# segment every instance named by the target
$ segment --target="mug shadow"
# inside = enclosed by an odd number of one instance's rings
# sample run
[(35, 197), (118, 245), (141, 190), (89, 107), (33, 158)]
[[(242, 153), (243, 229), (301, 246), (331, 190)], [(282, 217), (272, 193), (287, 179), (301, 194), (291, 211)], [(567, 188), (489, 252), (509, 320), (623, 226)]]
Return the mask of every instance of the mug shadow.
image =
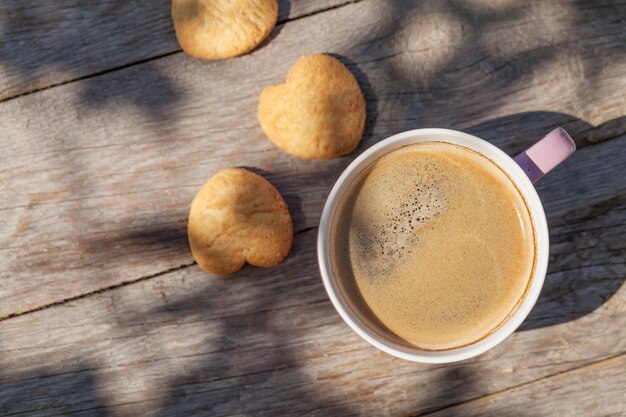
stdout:
[[(590, 201), (598, 186), (581, 176), (568, 175), (569, 181), (558, 181), (568, 172), (585, 172), (588, 161), (575, 155), (556, 170), (562, 174), (547, 175), (536, 184), (537, 190), (543, 202), (550, 229), (550, 258), (546, 279), (537, 303), (519, 330), (524, 331), (566, 323), (583, 317), (597, 310), (618, 292), (626, 279), (626, 248), (619, 244), (619, 237), (626, 233), (626, 190), (618, 174), (607, 179), (611, 184), (602, 184), (610, 190), (618, 190), (590, 206), (579, 202)], [(624, 143), (624, 132), (626, 128), (626, 116), (611, 120), (599, 126), (593, 126), (575, 117), (566, 114), (550, 112), (526, 112), (495, 119), (470, 127), (466, 131), (489, 141), (513, 156), (527, 148), (549, 131), (558, 126), (564, 127), (576, 142), (579, 152), (600, 142), (613, 139)], [(565, 210), (563, 202), (555, 203), (550, 194), (556, 187), (572, 200), (571, 206)], [(597, 227), (609, 223), (611, 228)]]

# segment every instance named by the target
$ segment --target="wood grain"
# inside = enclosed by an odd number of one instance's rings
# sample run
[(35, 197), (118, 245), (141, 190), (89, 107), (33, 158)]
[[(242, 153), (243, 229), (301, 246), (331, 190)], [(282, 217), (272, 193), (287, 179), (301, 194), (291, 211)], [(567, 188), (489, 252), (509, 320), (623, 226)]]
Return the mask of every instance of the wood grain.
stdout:
[(427, 415), (432, 417), (441, 416), (458, 416), (495, 415), (518, 416), (555, 415), (616, 416), (626, 414), (626, 401), (623, 397), (623, 387), (626, 383), (626, 354), (589, 365), (578, 369), (513, 389), (495, 396), (487, 396), (474, 401)]
[[(175, 38), (170, 15), (170, 0), (144, 1), (109, 0), (96, 2), (87, 2), (76, 0), (65, 0), (45, 2), (34, 0), (8, 0), (0, 3), (0, 92), (0, 101), (37, 90), (181, 51)], [(349, 0), (280, 0), (279, 5), (279, 25), (289, 20), (312, 14), (350, 2)], [(278, 36), (279, 27), (272, 36)]]
[[(113, 415), (117, 416), (274, 415), (566, 415), (577, 416), (623, 414), (626, 324), (626, 184), (622, 174), (626, 156), (626, 31), (626, 6), (613, 2), (419, 2), (390, 0), (281, 2), (281, 25), (265, 45), (245, 57), (221, 62), (202, 62), (176, 52), (169, 21), (169, 3), (104, 2), (84, 4), (68, 0), (55, 3), (10, 2), (0, 8), (0, 99), (35, 91), (0, 104), (0, 415)], [(548, 275), (539, 301), (520, 330), (489, 353), (460, 364), (432, 366), (409, 363), (388, 356), (367, 345), (343, 323), (328, 301), (318, 275), (315, 250), (316, 230), (325, 198), (340, 172), (363, 150), (393, 133), (419, 127), (450, 127), (474, 133), (514, 155), (557, 125), (566, 126), (581, 148), (570, 160), (537, 184), (550, 225), (551, 253)], [(295, 222), (295, 245), (289, 257), (275, 269), (246, 268), (231, 277), (207, 275), (192, 263), (185, 236), (188, 205), (201, 184), (219, 168), (245, 165), (267, 177), (283, 193)], [(368, 103), (368, 122), (361, 146), (350, 156), (329, 161), (300, 161), (276, 149), (264, 136), (255, 118), (258, 95), (266, 85), (279, 82), (300, 55), (319, 52), (335, 53), (358, 78)], [(7, 55), (7, 45), (20, 47)]]
[[(284, 25), (280, 36), (262, 48), (240, 59), (207, 63), (178, 54), (4, 102), (0, 132), (2, 218), (0, 225), (1, 274), (0, 315), (14, 314), (190, 263), (184, 229), (189, 202), (201, 184), (213, 173), (226, 166), (248, 166), (258, 168), (285, 194), (297, 230), (316, 226), (325, 197), (337, 175), (359, 152), (381, 139), (409, 127), (444, 126), (468, 130), (515, 154), (557, 124), (567, 127), (582, 147), (626, 133), (626, 100), (623, 93), (626, 81), (615, 61), (624, 36), (618, 20), (562, 28), (563, 32), (581, 39), (565, 46), (545, 40), (544, 47), (523, 52), (523, 43), (537, 43), (532, 26), (560, 16), (565, 23), (576, 18), (563, 18), (563, 9), (575, 6), (538, 3), (523, 12), (497, 11), (491, 19), (455, 9), (441, 10), (441, 2), (421, 4), (368, 1), (330, 10)], [(368, 124), (363, 142), (352, 156), (327, 161), (301, 161), (279, 151), (265, 138), (256, 120), (257, 97), (263, 86), (280, 81), (299, 55), (321, 51), (336, 53), (360, 79), (368, 102)], [(623, 184), (612, 172), (623, 164), (623, 145), (617, 144), (613, 152), (593, 160), (603, 165), (597, 169), (578, 156), (557, 172), (598, 172), (585, 183), (562, 188), (555, 173), (538, 186), (547, 201), (562, 210), (582, 210), (580, 215), (546, 207), (552, 226), (562, 216), (574, 222), (585, 218), (586, 204), (623, 204)], [(428, 36), (412, 38), (409, 34), (425, 25), (423, 18), (432, 14), (467, 20), (472, 24), (461, 26), (475, 39), (441, 62), (436, 76), (413, 72), (420, 62), (442, 60), (422, 44)], [(508, 43), (522, 54), (504, 59), (488, 48), (492, 39)], [(436, 30), (431, 41), (446, 46)], [(561, 52), (556, 58), (551, 51), (558, 47)], [(519, 26), (530, 29), (511, 32)], [(475, 47), (478, 40), (488, 46)]]
[[(269, 269), (246, 267), (237, 276), (219, 277), (208, 275), (194, 265), (161, 276), (0, 322), (0, 380), (0, 412), (39, 415), (82, 413), (97, 405), (103, 414), (126, 415), (280, 415), (416, 415), (504, 391), (490, 399), (495, 409), (523, 414), (528, 406), (518, 399), (508, 405), (509, 389), (526, 383), (542, 384), (542, 378), (579, 368), (626, 352), (626, 285), (586, 316), (542, 329), (519, 331), (497, 348), (477, 358), (459, 364), (440, 366), (415, 364), (390, 357), (365, 343), (343, 323), (328, 301), (317, 272), (315, 253), (315, 229), (297, 235), (293, 252), (281, 266)], [(626, 264), (587, 268), (569, 274), (572, 281), (553, 282), (561, 277), (552, 272), (547, 279), (550, 291), (569, 291), (568, 297), (584, 304), (590, 284), (597, 293), (606, 289), (609, 280), (624, 282)], [(546, 380), (544, 387), (586, 399), (587, 384), (576, 384), (582, 378), (556, 378)], [(614, 370), (598, 374), (619, 385), (602, 393), (602, 401), (615, 405), (621, 401), (623, 361), (618, 361)], [(570, 305), (551, 307), (553, 318), (568, 317)], [(568, 416), (587, 416), (589, 408), (569, 409)], [(532, 410), (547, 410), (546, 398)], [(560, 411), (568, 404), (552, 398)], [(523, 392), (540, 393), (540, 388), (525, 388)]]

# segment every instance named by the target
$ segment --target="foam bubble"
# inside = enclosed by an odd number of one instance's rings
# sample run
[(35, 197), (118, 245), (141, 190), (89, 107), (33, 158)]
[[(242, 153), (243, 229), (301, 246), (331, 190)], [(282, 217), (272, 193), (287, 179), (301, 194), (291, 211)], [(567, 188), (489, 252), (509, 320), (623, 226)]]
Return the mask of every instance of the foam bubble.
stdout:
[(397, 264), (402, 263), (414, 250), (419, 244), (419, 233), (421, 229), (445, 210), (447, 203), (444, 187), (445, 173), (438, 173), (428, 161), (422, 165), (410, 161), (393, 163), (392, 169), (381, 169), (366, 178), (355, 201), (351, 222), (351, 244), (357, 258), (361, 260), (359, 268), (364, 270), (369, 277), (379, 280), (392, 274)]

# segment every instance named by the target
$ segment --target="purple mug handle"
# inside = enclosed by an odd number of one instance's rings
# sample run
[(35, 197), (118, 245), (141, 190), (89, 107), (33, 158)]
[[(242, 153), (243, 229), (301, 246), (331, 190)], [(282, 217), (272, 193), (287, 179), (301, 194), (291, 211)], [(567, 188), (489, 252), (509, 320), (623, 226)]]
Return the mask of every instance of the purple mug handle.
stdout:
[(548, 134), (529, 148), (515, 157), (514, 159), (517, 163), (524, 171), (533, 183), (537, 181), (569, 157), (576, 149), (576, 145), (569, 135), (563, 128), (559, 127)]

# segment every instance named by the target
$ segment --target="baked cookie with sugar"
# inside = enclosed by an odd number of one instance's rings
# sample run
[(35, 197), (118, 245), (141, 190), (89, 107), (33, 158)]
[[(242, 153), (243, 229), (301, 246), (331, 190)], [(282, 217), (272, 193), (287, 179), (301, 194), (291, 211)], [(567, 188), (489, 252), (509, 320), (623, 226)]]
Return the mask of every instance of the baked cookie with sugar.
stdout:
[(366, 104), (357, 81), (347, 68), (338, 60), (324, 53), (301, 57), (289, 71), (285, 83), (266, 87), (261, 94), (258, 109), (258, 118), (261, 126), (267, 136), (281, 149), (295, 156), (306, 159), (327, 159), (347, 154), (353, 151), (359, 143), (364, 130), (366, 115)]
[(229, 274), (238, 270), (247, 262), (252, 265), (263, 267), (274, 266), (284, 259), (292, 246), (293, 236), (292, 221), (285, 202), (277, 190), (262, 177), (243, 168), (231, 168), (219, 171), (203, 185), (193, 200), (190, 210), (188, 225), (188, 238), (193, 257), (203, 270), (217, 274)]
[(171, 12), (177, 39), (182, 48), (187, 54), (198, 58), (209, 59), (223, 59), (238, 56), (249, 52), (262, 42), (270, 33), (276, 24), (278, 13), (278, 5), (277, 0), (172, 0)]

